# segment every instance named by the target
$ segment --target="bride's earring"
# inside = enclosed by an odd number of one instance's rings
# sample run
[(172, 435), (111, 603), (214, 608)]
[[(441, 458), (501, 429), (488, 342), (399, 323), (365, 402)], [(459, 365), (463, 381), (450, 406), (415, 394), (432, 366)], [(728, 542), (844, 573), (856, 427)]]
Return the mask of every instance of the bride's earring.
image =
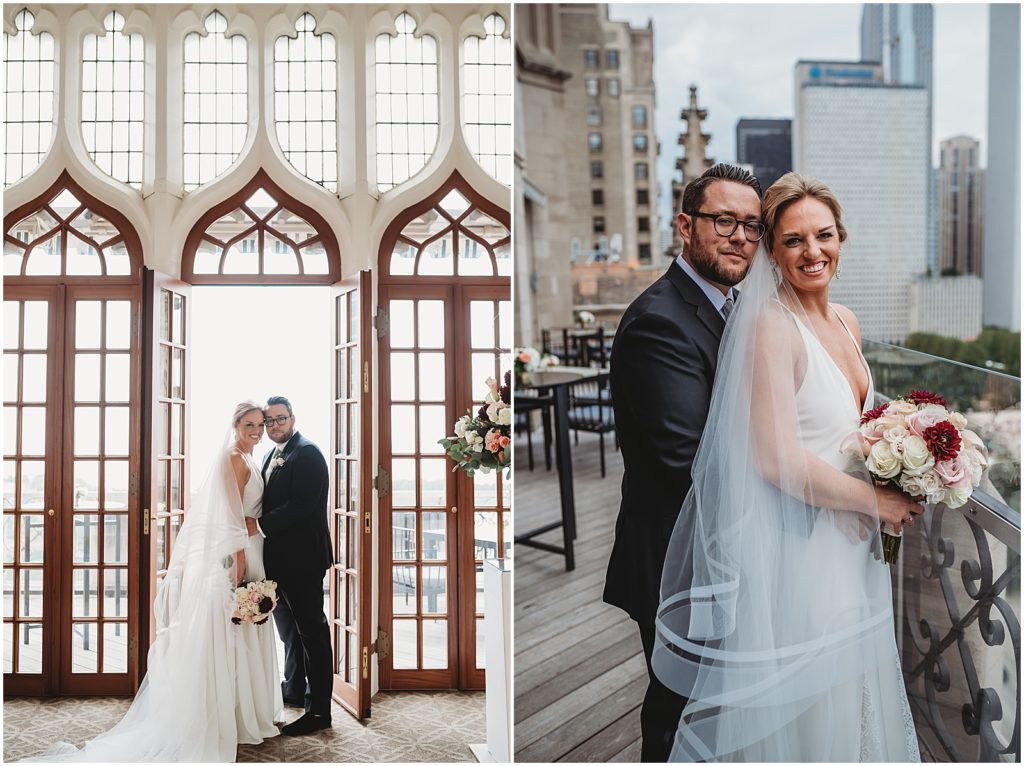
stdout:
[(774, 278), (778, 281), (780, 276), (779, 268), (777, 262), (773, 257), (769, 257), (769, 261), (770, 265)]
[(837, 266), (836, 271), (834, 277), (835, 279), (839, 279), (841, 274), (842, 268), (842, 266), (840, 262)]

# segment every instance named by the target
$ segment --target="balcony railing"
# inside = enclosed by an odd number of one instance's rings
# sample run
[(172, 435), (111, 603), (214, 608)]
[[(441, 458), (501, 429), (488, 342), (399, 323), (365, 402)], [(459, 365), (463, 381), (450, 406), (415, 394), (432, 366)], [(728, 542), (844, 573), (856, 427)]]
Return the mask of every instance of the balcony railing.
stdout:
[(903, 671), (925, 761), (1020, 761), (1020, 392), (1020, 379), (868, 340), (864, 348), (881, 401), (920, 387), (944, 395), (952, 409), (962, 412), (989, 449), (990, 467), (986, 480), (965, 507), (953, 510), (942, 505), (928, 506), (919, 523), (906, 531), (899, 563), (893, 567), (893, 591)]

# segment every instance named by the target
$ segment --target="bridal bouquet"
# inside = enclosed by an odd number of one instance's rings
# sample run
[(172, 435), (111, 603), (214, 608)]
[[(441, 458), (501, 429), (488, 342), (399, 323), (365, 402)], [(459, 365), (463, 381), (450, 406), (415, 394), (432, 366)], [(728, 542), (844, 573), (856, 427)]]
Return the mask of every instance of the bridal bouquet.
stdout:
[(455, 434), (439, 440), (449, 458), (458, 463), (453, 470), (463, 469), (471, 478), (478, 469), (484, 473), (510, 467), (511, 455), (508, 449), (511, 439), (511, 425), (512, 419), (510, 374), (505, 372), (503, 387), (489, 377), (486, 382), (490, 392), (475, 415), (471, 410), (457, 421), (454, 426)]
[(530, 379), (529, 373), (537, 371), (541, 371), (551, 366), (559, 365), (559, 358), (550, 354), (544, 354), (531, 347), (516, 348), (514, 368), (517, 383), (528, 384)]
[(234, 607), (230, 622), (237, 625), (247, 621), (258, 625), (265, 623), (278, 602), (276, 581), (271, 580), (246, 582), (234, 589)]
[[(988, 462), (986, 449), (979, 435), (967, 428), (967, 420), (961, 413), (949, 411), (945, 398), (927, 391), (914, 391), (864, 413), (858, 430), (849, 435), (840, 446), (842, 453), (864, 460), (872, 478), (930, 503), (945, 503), (950, 509), (964, 505), (980, 482)], [(883, 527), (883, 546), (886, 563), (897, 561), (901, 538), (887, 522)]]

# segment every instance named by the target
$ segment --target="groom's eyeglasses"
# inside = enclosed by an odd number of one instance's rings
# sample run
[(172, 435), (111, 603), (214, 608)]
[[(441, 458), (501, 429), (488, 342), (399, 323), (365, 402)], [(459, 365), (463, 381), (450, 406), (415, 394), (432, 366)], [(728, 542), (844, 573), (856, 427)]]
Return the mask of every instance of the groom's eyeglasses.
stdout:
[(723, 237), (731, 237), (738, 227), (742, 225), (747, 242), (759, 242), (766, 232), (766, 225), (758, 221), (748, 221), (740, 222), (733, 216), (722, 214), (711, 214), (700, 212), (693, 212), (689, 215), (702, 218), (713, 219), (716, 233)]
[(279, 426), (283, 426), (290, 420), (292, 416), (288, 415), (287, 417), (283, 415), (275, 418), (267, 417), (264, 422), (268, 429), (270, 426), (275, 424)]

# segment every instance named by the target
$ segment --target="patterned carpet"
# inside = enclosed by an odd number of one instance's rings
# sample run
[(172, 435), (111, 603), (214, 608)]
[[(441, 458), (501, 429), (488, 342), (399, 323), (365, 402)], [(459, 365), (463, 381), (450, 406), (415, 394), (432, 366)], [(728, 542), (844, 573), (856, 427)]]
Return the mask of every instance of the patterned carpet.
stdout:
[[(236, 759), (240, 762), (474, 762), (469, 744), (485, 742), (484, 692), (382, 692), (374, 698), (371, 718), (361, 724), (336, 705), (332, 714), (333, 728), (303, 737), (276, 737), (259, 746), (241, 746)], [(43, 753), (56, 739), (79, 745), (115, 724), (128, 708), (129, 701), (123, 698), (76, 698), (54, 699), (12, 698), (3, 703), (3, 760), (10, 761)], [(297, 717), (302, 711), (285, 708), (287, 721)]]

